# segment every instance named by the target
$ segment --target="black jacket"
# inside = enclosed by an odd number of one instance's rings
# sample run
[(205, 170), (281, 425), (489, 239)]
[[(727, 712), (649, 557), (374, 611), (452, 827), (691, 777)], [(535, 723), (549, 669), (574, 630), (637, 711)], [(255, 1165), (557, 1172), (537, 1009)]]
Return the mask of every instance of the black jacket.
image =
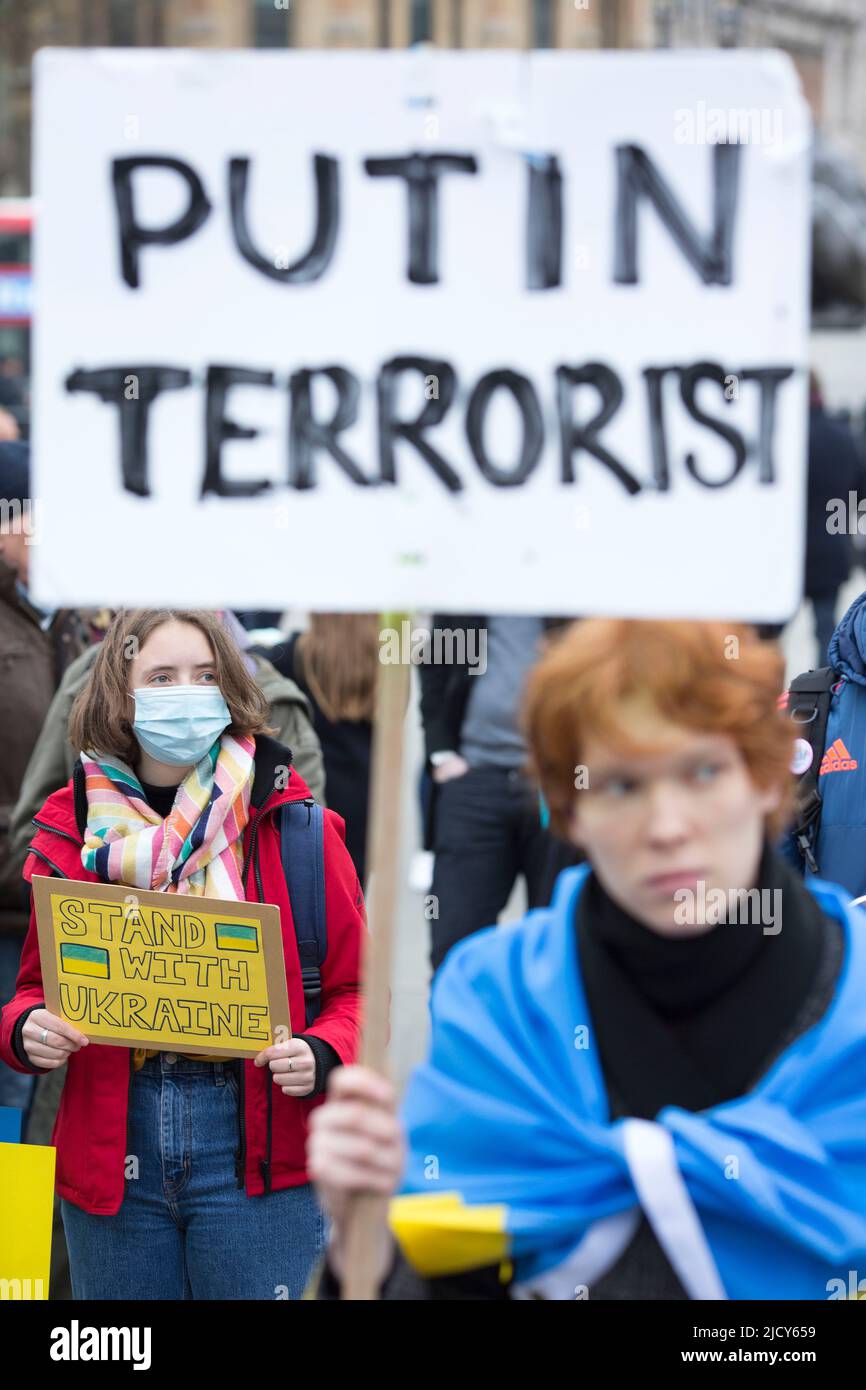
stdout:
[[(470, 667), (468, 662), (435, 662), (431, 660), (420, 664), (420, 705), (428, 773), (431, 754), (441, 751), (459, 751), (462, 728), (471, 687)], [(466, 653), (469, 643), (458, 638), (469, 632), (485, 629), (489, 621), (486, 616), (433, 614), (430, 632), (450, 632), (455, 634), (452, 649)], [(431, 849), (437, 786), (433, 783), (433, 789), (428, 801), (425, 819), (425, 847)], [(567, 625), (570, 619), (546, 617), (543, 621), (546, 632), (554, 631)], [(477, 650), (477, 642), (471, 649)]]
[(813, 407), (810, 412), (808, 447), (808, 486), (805, 593), (810, 597), (834, 592), (848, 578), (852, 559), (851, 536), (845, 533), (835, 534), (828, 530), (828, 502), (839, 499), (848, 518), (849, 492), (866, 497), (866, 468), (859, 458), (850, 429), (830, 417), (822, 407)]
[[(427, 759), (436, 751), (459, 750), (462, 726), (471, 686), (470, 666), (465, 661), (461, 663), (423, 663), (420, 667), (420, 701)], [(485, 629), (489, 621), (486, 616), (433, 614), (431, 631), (448, 631), (459, 634)], [(549, 631), (565, 626), (569, 620), (561, 618), (544, 618), (544, 627)], [(466, 650), (467, 644), (455, 641), (454, 646)]]
[(372, 747), (372, 722), (368, 720), (330, 720), (322, 710), (307, 679), (297, 647), (299, 633), (294, 633), (282, 643), (260, 650), (280, 673), (296, 682), (306, 696), (312, 708), (314, 728), (321, 746), (325, 772), (325, 793), (328, 806), (344, 819), (346, 827), (346, 844), (358, 874), (362, 887), (366, 887), (366, 852), (368, 805)]

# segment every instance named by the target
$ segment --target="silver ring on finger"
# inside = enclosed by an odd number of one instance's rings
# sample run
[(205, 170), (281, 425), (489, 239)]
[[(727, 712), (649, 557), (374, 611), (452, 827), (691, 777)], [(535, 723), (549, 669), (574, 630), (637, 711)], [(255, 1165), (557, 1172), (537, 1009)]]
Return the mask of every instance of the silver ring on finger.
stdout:
[(43, 1028), (40, 1038), (40, 1044), (45, 1045), (48, 1034), (47, 1028)]
[(288, 1059), (288, 1070), (291, 1072), (293, 1069), (293, 1063), (292, 1059)]

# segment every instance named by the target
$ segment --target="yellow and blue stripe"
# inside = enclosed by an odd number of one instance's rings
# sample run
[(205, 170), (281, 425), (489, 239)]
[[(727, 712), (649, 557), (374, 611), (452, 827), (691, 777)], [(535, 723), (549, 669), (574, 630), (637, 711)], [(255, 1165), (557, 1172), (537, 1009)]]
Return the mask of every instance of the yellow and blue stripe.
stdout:
[(259, 951), (258, 932), (257, 927), (234, 923), (215, 923), (217, 945), (219, 949), (228, 949), (255, 952)]
[(94, 978), (109, 979), (109, 959), (107, 949), (75, 943), (64, 942), (60, 944), (61, 967), (64, 973), (88, 976)]

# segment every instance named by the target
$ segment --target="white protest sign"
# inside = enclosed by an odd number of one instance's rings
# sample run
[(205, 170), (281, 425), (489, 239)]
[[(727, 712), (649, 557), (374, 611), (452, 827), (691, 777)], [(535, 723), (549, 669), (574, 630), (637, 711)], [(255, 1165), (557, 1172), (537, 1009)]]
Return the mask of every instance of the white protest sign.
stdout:
[(574, 613), (783, 618), (799, 600), (804, 501), (808, 295), (809, 120), (790, 61), (772, 53), (371, 53), (46, 50), (37, 57), (35, 485), (42, 532), (34, 554), (35, 595), (47, 602)]

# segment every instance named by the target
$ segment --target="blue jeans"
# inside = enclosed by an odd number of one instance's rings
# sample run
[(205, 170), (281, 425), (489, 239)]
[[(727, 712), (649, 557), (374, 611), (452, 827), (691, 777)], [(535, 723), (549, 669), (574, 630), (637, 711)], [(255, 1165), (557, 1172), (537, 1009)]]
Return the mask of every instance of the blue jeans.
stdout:
[(299, 1299), (325, 1240), (324, 1218), (310, 1184), (249, 1198), (235, 1183), (235, 1156), (239, 1145), (238, 1106), (240, 1062), (210, 1063), (162, 1052), (147, 1060), (133, 1078), (129, 1109), (127, 1174), (137, 1159), (138, 1177), (128, 1176), (123, 1204), (116, 1216), (92, 1215), (65, 1200), (61, 1202), (75, 1300)]
[[(37, 1079), (33, 1074), (18, 1073), (0, 1060), (0, 1106), (17, 1108), (25, 1112), (22, 1118), (22, 1140), (25, 1136), (27, 1119)], [(0, 1008), (8, 1003), (14, 996), (22, 949), (26, 934), (22, 931), (0, 932)]]
[(526, 876), (529, 907), (541, 906), (549, 900), (550, 882), (549, 864), (555, 841), (540, 825), (538, 796), (517, 768), (480, 765), (436, 787), (433, 847), (435, 852), (433, 879), (430, 891), (434, 902), (439, 904), (439, 916), (431, 921), (431, 964), (435, 973), (452, 946), (477, 930), (496, 923), (509, 898), (518, 874)]

